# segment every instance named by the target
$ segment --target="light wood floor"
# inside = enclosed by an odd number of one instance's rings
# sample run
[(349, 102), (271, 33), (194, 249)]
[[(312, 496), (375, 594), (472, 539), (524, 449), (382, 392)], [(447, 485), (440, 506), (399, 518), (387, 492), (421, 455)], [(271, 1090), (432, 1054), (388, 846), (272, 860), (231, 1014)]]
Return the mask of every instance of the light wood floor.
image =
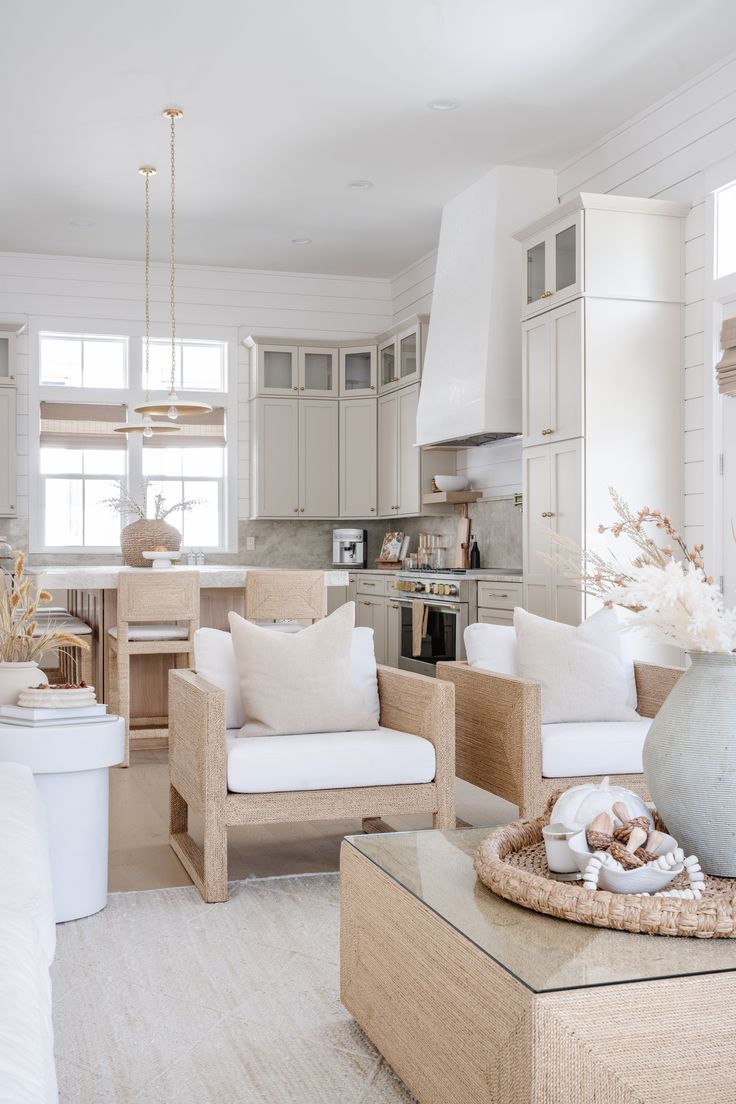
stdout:
[[(112, 892), (171, 887), (190, 884), (190, 879), (168, 845), (168, 769), (166, 752), (133, 752), (130, 769), (111, 768), (110, 858), (109, 887)], [(229, 878), (235, 879), (338, 870), (340, 839), (361, 830), (359, 820), (337, 821), (234, 828), (229, 830)], [(458, 779), (456, 784), (457, 816), (474, 825), (496, 825), (513, 819), (517, 812), (514, 806)], [(392, 819), (392, 827), (401, 828), (431, 827), (431, 819), (417, 816)], [(197, 823), (194, 817), (192, 827), (197, 835)]]

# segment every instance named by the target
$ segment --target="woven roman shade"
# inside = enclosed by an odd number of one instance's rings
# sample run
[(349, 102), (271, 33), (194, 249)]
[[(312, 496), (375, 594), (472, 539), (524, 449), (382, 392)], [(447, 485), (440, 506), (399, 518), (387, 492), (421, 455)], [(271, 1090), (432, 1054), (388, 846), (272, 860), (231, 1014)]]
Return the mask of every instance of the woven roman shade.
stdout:
[(721, 344), (723, 351), (723, 356), (716, 366), (716, 374), (719, 391), (723, 394), (736, 396), (736, 319), (730, 319), (723, 322), (721, 330)]
[(111, 449), (123, 451), (127, 448), (127, 441), (124, 434), (114, 432), (114, 426), (127, 421), (127, 408), (125, 404), (114, 403), (42, 402), (40, 406), (40, 443), (42, 447), (73, 449)]
[[(225, 410), (221, 407), (216, 407), (210, 412), (179, 418), (176, 423), (181, 431), (174, 435), (155, 435), (149, 438), (143, 437), (143, 448), (224, 448), (226, 444), (225, 427)], [(166, 424), (166, 419), (158, 419)]]

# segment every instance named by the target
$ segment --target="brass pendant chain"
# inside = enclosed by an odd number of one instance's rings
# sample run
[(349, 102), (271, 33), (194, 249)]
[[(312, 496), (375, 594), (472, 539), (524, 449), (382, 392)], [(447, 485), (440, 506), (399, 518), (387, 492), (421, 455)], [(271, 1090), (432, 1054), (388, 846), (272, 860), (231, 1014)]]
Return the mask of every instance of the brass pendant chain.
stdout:
[(145, 207), (144, 258), (145, 314), (145, 400), (147, 404), (150, 399), (150, 176), (156, 171), (147, 167), (143, 172), (145, 177)]
[(175, 262), (176, 252), (176, 232), (175, 228), (176, 208), (175, 204), (176, 186), (175, 135), (175, 121), (183, 113), (179, 110), (173, 108), (166, 111), (170, 121), (170, 300), (171, 322), (171, 366), (170, 393), (175, 394), (176, 352), (176, 309), (175, 284), (176, 266)]

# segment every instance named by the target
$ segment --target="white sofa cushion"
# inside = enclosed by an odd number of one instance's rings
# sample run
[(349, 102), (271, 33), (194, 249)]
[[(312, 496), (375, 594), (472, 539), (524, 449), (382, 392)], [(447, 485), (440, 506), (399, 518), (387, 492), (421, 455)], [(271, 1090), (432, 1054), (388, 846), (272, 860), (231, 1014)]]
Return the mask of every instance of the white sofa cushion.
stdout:
[(576, 627), (535, 616), (518, 607), (514, 611), (514, 627), (516, 632), (518, 673), (522, 677), (540, 682), (542, 687), (542, 723), (637, 721), (633, 660), (625, 647), (616, 610), (603, 608)]
[(650, 718), (640, 718), (636, 721), (622, 722), (557, 723), (541, 725), (542, 749), (542, 775), (547, 778), (566, 778), (591, 775), (642, 774), (642, 748), (651, 723)]
[[(239, 674), (230, 632), (211, 628), (200, 628), (194, 635), (194, 646), (195, 671), (206, 681), (224, 690), (226, 707), (226, 728), (231, 729), (241, 729), (246, 720), (241, 698)], [(362, 691), (367, 707), (378, 723), (380, 716), (373, 629), (366, 627), (355, 627), (353, 631), (351, 644), (350, 659), (353, 678)], [(284, 631), (280, 625), (272, 625), (276, 631)]]
[(513, 626), (476, 623), (468, 626), (463, 634), (467, 660), (470, 666), (513, 677), (517, 677), (516, 634)]
[[(181, 626), (169, 623), (142, 623), (128, 626), (128, 641), (174, 641), (187, 639), (189, 630), (186, 626)], [(109, 630), (111, 636), (117, 639), (118, 633), (117, 625)]]
[(433, 745), (422, 737), (396, 730), (380, 727), (369, 731), (334, 732), (281, 736), (239, 736), (228, 732), (228, 790), (240, 793), (265, 793), (420, 783), (432, 782), (435, 775), (435, 753)]

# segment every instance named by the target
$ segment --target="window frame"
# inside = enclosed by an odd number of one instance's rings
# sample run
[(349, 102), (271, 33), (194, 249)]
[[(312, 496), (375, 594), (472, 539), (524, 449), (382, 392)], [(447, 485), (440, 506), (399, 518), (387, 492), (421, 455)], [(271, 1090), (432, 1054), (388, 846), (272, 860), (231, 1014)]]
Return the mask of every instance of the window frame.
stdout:
[[(29, 496), (29, 550), (35, 554), (83, 557), (120, 554), (120, 546), (66, 546), (45, 544), (45, 478), (40, 469), (40, 400), (62, 402), (123, 402), (127, 404), (131, 421), (136, 416), (133, 409), (145, 400), (143, 376), (143, 324), (139, 323), (82, 318), (65, 319), (64, 329), (60, 329), (58, 317), (50, 318), (36, 317), (29, 323), (29, 375), (28, 398), (29, 464), (30, 485), (39, 489), (37, 493)], [(176, 340), (209, 343), (221, 342), (225, 347), (224, 387), (222, 391), (182, 391), (179, 396), (224, 407), (227, 439), (226, 454), (222, 483), (221, 540), (216, 548), (208, 548), (208, 554), (238, 552), (238, 452), (237, 329), (230, 327), (191, 326), (181, 325)], [(40, 383), (41, 334), (65, 336), (120, 337), (127, 339), (127, 384), (126, 388), (94, 388), (46, 385)], [(142, 484), (142, 440), (140, 434), (129, 434), (128, 439), (126, 473), (123, 478), (134, 493)], [(164, 327), (152, 327), (151, 338), (166, 340)], [(166, 392), (151, 390), (153, 399)]]

